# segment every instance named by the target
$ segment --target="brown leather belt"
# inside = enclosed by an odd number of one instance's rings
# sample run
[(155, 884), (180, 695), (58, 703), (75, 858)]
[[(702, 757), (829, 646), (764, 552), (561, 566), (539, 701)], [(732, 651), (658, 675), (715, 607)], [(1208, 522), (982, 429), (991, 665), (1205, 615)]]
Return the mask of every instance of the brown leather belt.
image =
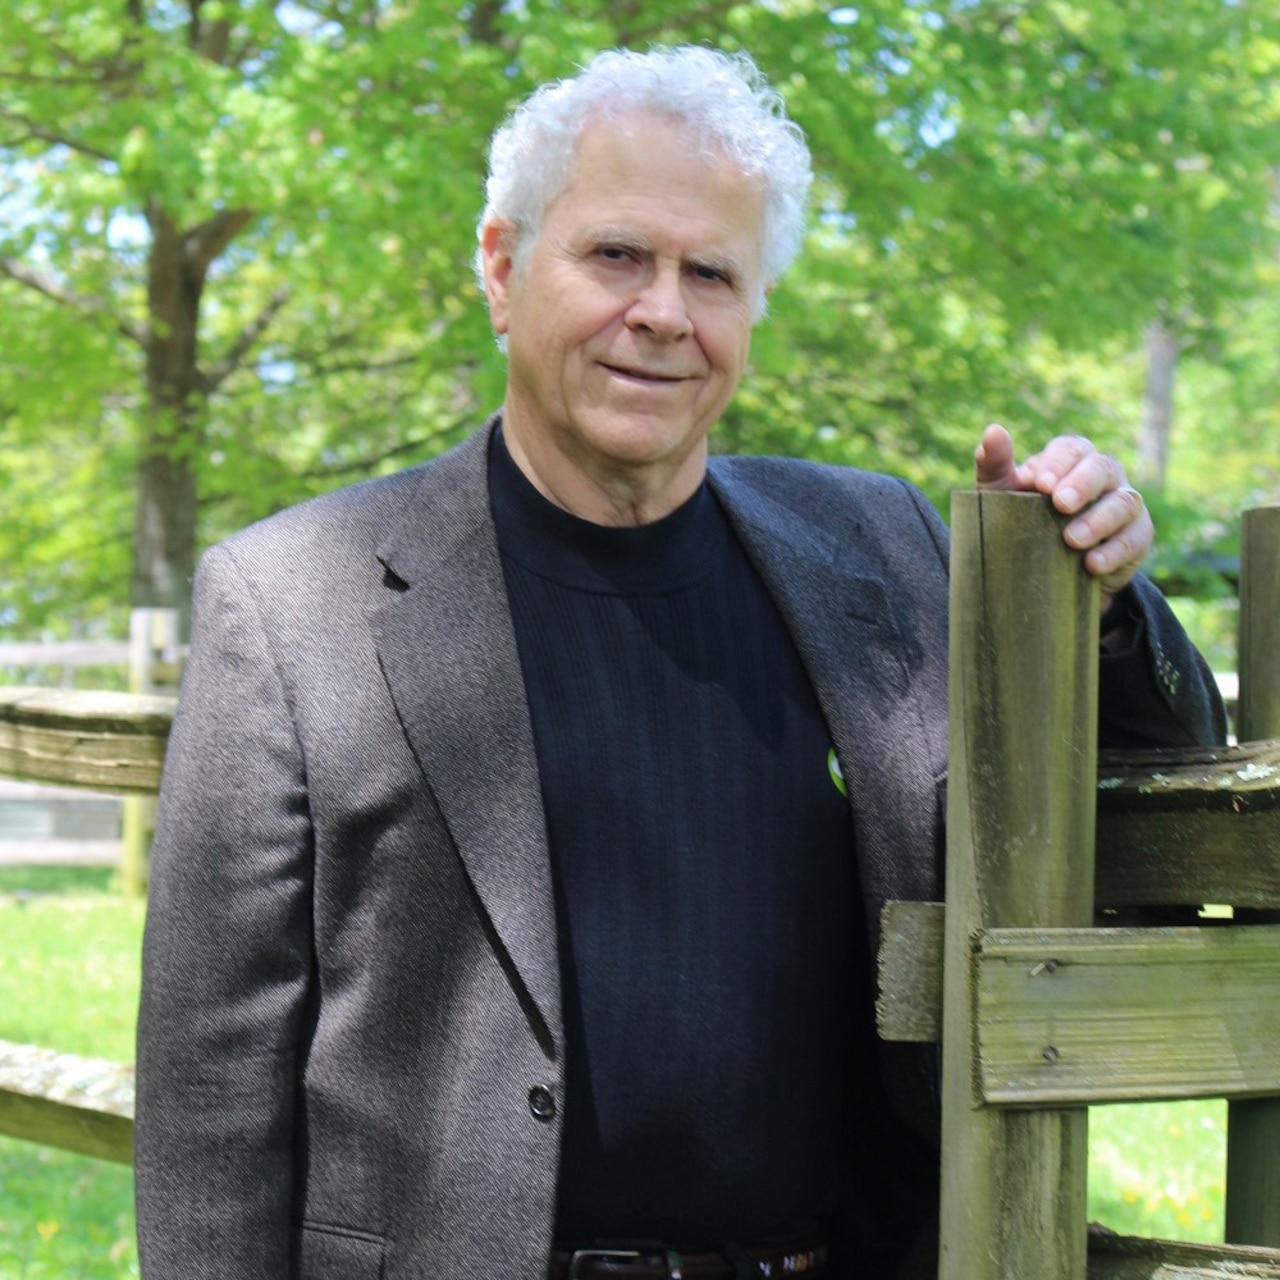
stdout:
[(757, 1277), (778, 1280), (793, 1276), (805, 1276), (810, 1280), (822, 1280), (829, 1275), (827, 1245), (814, 1237), (727, 1248), (722, 1252), (686, 1253), (651, 1245), (604, 1247), (553, 1251), (549, 1261), (548, 1280), (753, 1280)]

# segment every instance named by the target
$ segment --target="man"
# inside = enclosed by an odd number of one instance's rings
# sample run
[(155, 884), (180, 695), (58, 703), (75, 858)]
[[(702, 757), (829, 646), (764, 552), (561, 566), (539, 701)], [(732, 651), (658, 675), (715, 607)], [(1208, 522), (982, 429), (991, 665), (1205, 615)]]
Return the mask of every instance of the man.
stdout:
[[(934, 1064), (928, 1051), (876, 1044), (870, 979), (880, 904), (888, 897), (939, 898), (940, 803), (945, 767), (946, 533), (920, 494), (888, 478), (771, 459), (708, 459), (707, 437), (739, 382), (766, 294), (798, 246), (810, 167), (802, 138), (747, 61), (687, 49), (599, 56), (577, 79), (542, 89), (495, 138), (478, 258), (493, 325), (509, 353), (503, 413), (443, 459), (282, 513), (207, 554), (198, 577), (194, 647), (166, 769), (155, 857), (139, 1036), (138, 1213), (146, 1278), (528, 1280), (595, 1277), (930, 1274), (927, 1225), (936, 1193)], [(1007, 432), (989, 427), (977, 451), (980, 484), (1050, 493), (1106, 595), (1104, 705), (1113, 738), (1189, 741), (1222, 733), (1208, 674), (1151, 587), (1133, 574), (1151, 542), (1151, 523), (1117, 463), (1066, 437), (1018, 467)], [(1182, 677), (1157, 679), (1153, 653)]]

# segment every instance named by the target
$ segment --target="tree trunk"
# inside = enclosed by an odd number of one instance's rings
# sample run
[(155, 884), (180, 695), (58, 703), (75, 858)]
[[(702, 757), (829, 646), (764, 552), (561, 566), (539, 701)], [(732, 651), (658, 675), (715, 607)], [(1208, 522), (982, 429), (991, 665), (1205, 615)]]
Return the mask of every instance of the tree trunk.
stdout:
[(253, 215), (247, 210), (225, 211), (184, 232), (162, 208), (154, 204), (146, 211), (152, 237), (148, 279), (149, 332), (146, 347), (146, 406), (139, 449), (131, 603), (134, 608), (174, 608), (179, 611), (181, 633), (186, 634), (196, 553), (197, 491), (196, 464), (201, 446), (206, 389), (199, 365), (198, 338), (201, 298), (209, 267)]
[(194, 569), (196, 496), (194, 463), (199, 443), (197, 332), (203, 273), (193, 279), (181, 234), (165, 211), (153, 206), (147, 213), (152, 235), (148, 282), (149, 337), (146, 352), (146, 402), (138, 457), (132, 595), (134, 608), (173, 607), (185, 617), (189, 610), (190, 579)]
[(1173, 402), (1175, 377), (1180, 345), (1177, 337), (1158, 316), (1148, 327), (1146, 341), (1148, 365), (1144, 395), (1137, 465), (1137, 480), (1147, 489), (1160, 490), (1165, 486), (1174, 409)]

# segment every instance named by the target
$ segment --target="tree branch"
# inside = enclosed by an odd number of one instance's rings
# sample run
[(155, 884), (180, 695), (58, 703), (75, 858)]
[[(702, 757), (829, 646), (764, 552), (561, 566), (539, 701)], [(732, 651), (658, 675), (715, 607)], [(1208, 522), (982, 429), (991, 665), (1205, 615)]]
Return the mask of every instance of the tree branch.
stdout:
[[(616, 26), (618, 45), (631, 47), (669, 32), (675, 24), (683, 31), (700, 22), (715, 22), (739, 4), (742, 0), (710, 0), (710, 2), (681, 13), (677, 25), (668, 20), (628, 29), (624, 21)], [(639, 7), (632, 5), (633, 12)]]
[(223, 356), (202, 379), (202, 388), (206, 394), (213, 392), (233, 373), (240, 367), (248, 353), (255, 345), (291, 296), (291, 290), (283, 285), (274, 293), (258, 316), (245, 327)]
[(468, 34), (473, 41), (514, 53), (518, 43), (509, 35), (503, 33), (498, 23), (505, 5), (505, 0), (474, 0), (468, 20)]
[(21, 113), (15, 112), (0, 108), (0, 119), (14, 123), (26, 129), (26, 136), (4, 145), (17, 145), (31, 138), (57, 146), (64, 146), (71, 150), (99, 160), (114, 163), (114, 156), (88, 144), (49, 129)]
[(0, 273), (59, 304), (85, 314), (105, 316), (113, 320), (119, 332), (145, 349), (151, 342), (148, 328), (129, 318), (119, 316), (111, 305), (103, 299), (77, 294), (64, 287), (50, 275), (7, 257), (0, 257)]
[(235, 237), (255, 216), (251, 209), (223, 210), (184, 233), (183, 240), (187, 263), (203, 278), (209, 267), (231, 243)]
[(432, 443), (445, 437), (469, 420), (470, 414), (458, 416), (424, 435), (408, 439), (388, 448), (342, 463), (329, 466), (314, 468), (301, 472), (301, 478), (305, 480), (335, 480), (346, 476), (366, 474), (382, 463), (407, 454), (413, 454), (425, 448)]
[(207, 60), (219, 65), (225, 65), (231, 29), (231, 20), (224, 16), (210, 20), (201, 13), (206, 0), (189, 0), (188, 42), (190, 47)]
[(420, 353), (410, 353), (381, 360), (353, 360), (330, 363), (312, 362), (305, 366), (312, 377), (323, 378), (337, 374), (350, 372), (365, 373), (375, 373), (384, 372), (412, 365), (421, 359)]

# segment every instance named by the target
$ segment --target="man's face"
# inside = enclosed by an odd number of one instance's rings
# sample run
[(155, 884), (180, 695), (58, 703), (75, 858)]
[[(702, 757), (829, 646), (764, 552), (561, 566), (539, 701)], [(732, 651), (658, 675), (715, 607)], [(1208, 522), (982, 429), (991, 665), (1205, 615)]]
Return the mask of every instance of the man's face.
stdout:
[(579, 496), (594, 489), (629, 488), (680, 503), (698, 486), (705, 463), (707, 432), (725, 409), (744, 370), (760, 282), (763, 196), (731, 163), (698, 157), (685, 130), (661, 116), (640, 114), (588, 127), (581, 137), (571, 182), (546, 211), (540, 235), (517, 273), (500, 225), (486, 227), (483, 244), (492, 323), (508, 340), (508, 382), (504, 423), (513, 454), (544, 494), (591, 519)]

